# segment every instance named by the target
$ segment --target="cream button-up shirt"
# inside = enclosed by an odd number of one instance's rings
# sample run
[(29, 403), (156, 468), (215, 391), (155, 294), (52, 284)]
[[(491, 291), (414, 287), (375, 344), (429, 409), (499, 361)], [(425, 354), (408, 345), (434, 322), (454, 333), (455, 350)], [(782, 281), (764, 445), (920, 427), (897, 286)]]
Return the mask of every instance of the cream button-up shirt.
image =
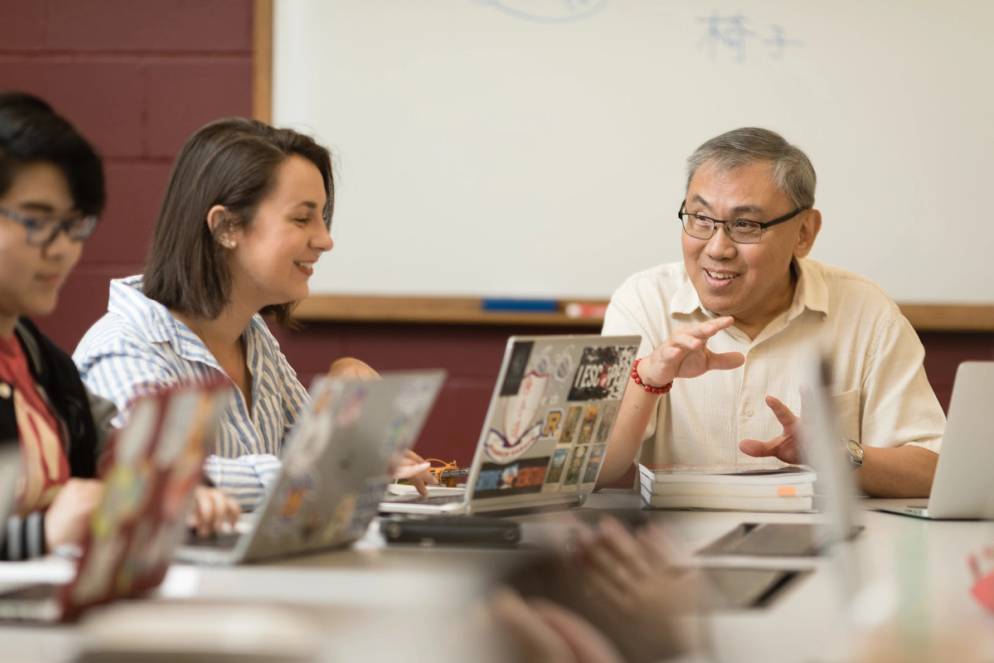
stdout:
[[(813, 343), (826, 348), (835, 390), (833, 399), (842, 434), (867, 446), (889, 447), (912, 443), (939, 452), (946, 418), (923, 370), (924, 348), (907, 319), (879, 287), (867, 279), (805, 258), (794, 263), (799, 278), (791, 306), (752, 339), (733, 326), (716, 334), (708, 343), (713, 352), (740, 352), (747, 358), (743, 366), (731, 371), (711, 371), (697, 378), (676, 380), (669, 395), (659, 399), (656, 415), (647, 428), (640, 459), (644, 463), (779, 465), (777, 459), (749, 457), (738, 449), (738, 443), (746, 438), (769, 440), (783, 431), (764, 399), (769, 394), (783, 401), (794, 413), (803, 418), (800, 390), (802, 371)], [(603, 334), (641, 334), (640, 356), (646, 356), (681, 326), (704, 322), (715, 316), (704, 309), (682, 263), (668, 263), (629, 277), (612, 297), (603, 326)]]

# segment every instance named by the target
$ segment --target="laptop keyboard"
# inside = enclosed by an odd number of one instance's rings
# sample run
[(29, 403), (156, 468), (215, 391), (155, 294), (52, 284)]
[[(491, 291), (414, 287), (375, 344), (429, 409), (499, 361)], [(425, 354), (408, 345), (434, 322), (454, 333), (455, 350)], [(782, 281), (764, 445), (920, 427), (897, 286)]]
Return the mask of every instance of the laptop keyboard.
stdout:
[(414, 495), (389, 495), (383, 499), (384, 502), (391, 503), (424, 504), (438, 505), (464, 502), (465, 495), (441, 495), (424, 497), (420, 495)]
[(222, 534), (216, 534), (206, 537), (201, 537), (191, 534), (184, 543), (186, 547), (220, 549), (225, 550), (233, 549), (241, 538), (241, 534), (237, 532)]

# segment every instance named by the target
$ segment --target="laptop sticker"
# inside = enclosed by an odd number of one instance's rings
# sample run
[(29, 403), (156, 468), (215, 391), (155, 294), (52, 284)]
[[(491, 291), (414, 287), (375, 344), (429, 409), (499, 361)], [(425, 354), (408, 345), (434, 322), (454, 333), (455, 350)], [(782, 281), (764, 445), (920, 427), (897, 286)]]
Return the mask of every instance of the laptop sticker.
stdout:
[[(340, 405), (335, 418), (335, 423), (338, 427), (347, 428), (356, 422), (360, 416), (368, 394), (367, 389), (361, 385), (349, 385), (346, 389), (345, 393), (340, 397)], [(327, 405), (324, 403), (314, 409), (319, 412)], [(330, 393), (327, 398), (330, 400)]]
[(595, 442), (599, 444), (606, 443), (618, 411), (619, 405), (617, 402), (610, 402), (603, 405), (600, 421), (597, 427), (597, 432), (595, 436)]
[(605, 445), (599, 445), (591, 448), (590, 455), (583, 477), (582, 483), (587, 484), (594, 482), (597, 476), (597, 473), (604, 456), (606, 447)]
[(582, 411), (582, 406), (571, 406), (568, 410), (565, 423), (563, 427), (562, 437), (560, 439), (560, 443), (565, 444), (572, 444), (579, 423), (579, 419)]
[[(287, 475), (292, 479), (303, 479), (307, 477), (331, 440), (335, 426), (335, 419), (326, 414), (318, 414), (313, 416), (306, 417), (299, 421), (298, 426), (288, 444), (284, 459)], [(325, 393), (315, 403), (313, 408), (316, 413), (328, 407), (328, 400), (321, 401), (322, 398), (330, 398), (329, 394)]]
[(541, 418), (536, 419), (549, 379), (548, 375), (529, 373), (520, 382), (517, 394), (504, 399), (504, 432), (494, 429), (490, 430), (485, 440), (485, 450), (489, 458), (497, 462), (509, 462), (521, 456), (538, 440), (544, 423)]
[(548, 457), (522, 459), (508, 464), (483, 463), (474, 491), (474, 498), (504, 496), (519, 494), (540, 492), (546, 475), (546, 469), (550, 461)]
[(331, 542), (341, 533), (351, 526), (358, 501), (358, 497), (357, 493), (350, 493), (341, 498), (332, 515), (329, 521), (322, 531), (321, 538), (322, 543), (327, 544)]
[(597, 404), (587, 405), (584, 412), (577, 442), (578, 445), (588, 444), (592, 439), (599, 408)]
[(555, 360), (554, 379), (558, 382), (565, 382), (572, 374), (574, 363), (572, 358), (573, 350), (573, 346), (570, 346), (563, 352), (558, 355)]
[(545, 423), (542, 430), (541, 437), (546, 438), (555, 438), (558, 436), (561, 423), (562, 423), (563, 411), (558, 409), (548, 411), (545, 419)]
[(523, 378), (525, 376), (530, 355), (534, 346), (534, 342), (517, 342), (514, 347), (509, 361), (504, 381), (501, 387), (500, 396), (512, 396), (517, 395)]
[(105, 538), (101, 540), (94, 540), (94, 544), (85, 560), (80, 563), (81, 567), (77, 574), (77, 580), (71, 591), (73, 601), (80, 604), (94, 601), (110, 593), (111, 585), (111, 577), (124, 550), (126, 541), (119, 538)]
[(557, 484), (561, 480), (566, 461), (569, 451), (569, 447), (560, 447), (554, 451), (550, 462), (546, 479), (546, 484)]
[(572, 485), (577, 484), (585, 461), (587, 456), (588, 446), (577, 446), (568, 468), (564, 482), (564, 485)]
[(608, 346), (606, 347), (587, 347), (583, 349), (580, 361), (573, 379), (567, 400), (572, 401), (605, 400), (616, 400), (622, 397), (628, 378), (628, 370), (636, 352), (635, 347), (621, 346)]
[(546, 347), (534, 358), (529, 372), (535, 372), (543, 374), (551, 374), (553, 368), (552, 359), (550, 355), (552, 348)]

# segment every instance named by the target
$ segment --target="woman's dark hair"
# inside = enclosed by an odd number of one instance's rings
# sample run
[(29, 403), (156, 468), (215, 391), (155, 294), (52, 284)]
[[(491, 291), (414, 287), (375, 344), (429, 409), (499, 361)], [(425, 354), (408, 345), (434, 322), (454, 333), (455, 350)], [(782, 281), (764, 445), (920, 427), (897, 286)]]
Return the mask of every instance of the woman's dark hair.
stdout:
[[(145, 295), (176, 311), (209, 319), (217, 317), (230, 300), (231, 278), (226, 252), (215, 238), (229, 228), (250, 225), (260, 203), (276, 185), (276, 170), (287, 157), (298, 155), (313, 163), (321, 173), (327, 198), (323, 213), (326, 226), (330, 224), (334, 203), (334, 188), (330, 152), (309, 137), (288, 129), (277, 129), (258, 121), (242, 118), (228, 118), (215, 121), (199, 129), (184, 145), (175, 163), (156, 224), (144, 272), (143, 289)], [(295, 301), (265, 307), (260, 313), (271, 315), (282, 324), (288, 324)], [(213, 235), (207, 224), (208, 211), (215, 205), (224, 206), (228, 212), (224, 227), (215, 228)]]
[(32, 95), (20, 92), (0, 92), (0, 196), (7, 192), (21, 167), (38, 163), (51, 163), (62, 172), (69, 186), (75, 208), (84, 215), (99, 215), (103, 210), (105, 203), (104, 175), (101, 159), (92, 147), (69, 122), (59, 115), (44, 101)]

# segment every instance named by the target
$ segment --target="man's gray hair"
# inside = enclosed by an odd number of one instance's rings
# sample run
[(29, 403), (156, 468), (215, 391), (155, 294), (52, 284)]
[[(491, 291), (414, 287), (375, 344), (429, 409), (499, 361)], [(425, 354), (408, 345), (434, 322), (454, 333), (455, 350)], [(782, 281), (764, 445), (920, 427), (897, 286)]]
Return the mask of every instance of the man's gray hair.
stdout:
[(688, 159), (688, 187), (696, 171), (705, 164), (711, 164), (721, 170), (725, 171), (756, 162), (771, 162), (774, 184), (792, 199), (797, 207), (813, 207), (816, 182), (815, 170), (806, 154), (773, 131), (761, 128), (747, 127), (730, 131), (709, 140), (700, 146)]

